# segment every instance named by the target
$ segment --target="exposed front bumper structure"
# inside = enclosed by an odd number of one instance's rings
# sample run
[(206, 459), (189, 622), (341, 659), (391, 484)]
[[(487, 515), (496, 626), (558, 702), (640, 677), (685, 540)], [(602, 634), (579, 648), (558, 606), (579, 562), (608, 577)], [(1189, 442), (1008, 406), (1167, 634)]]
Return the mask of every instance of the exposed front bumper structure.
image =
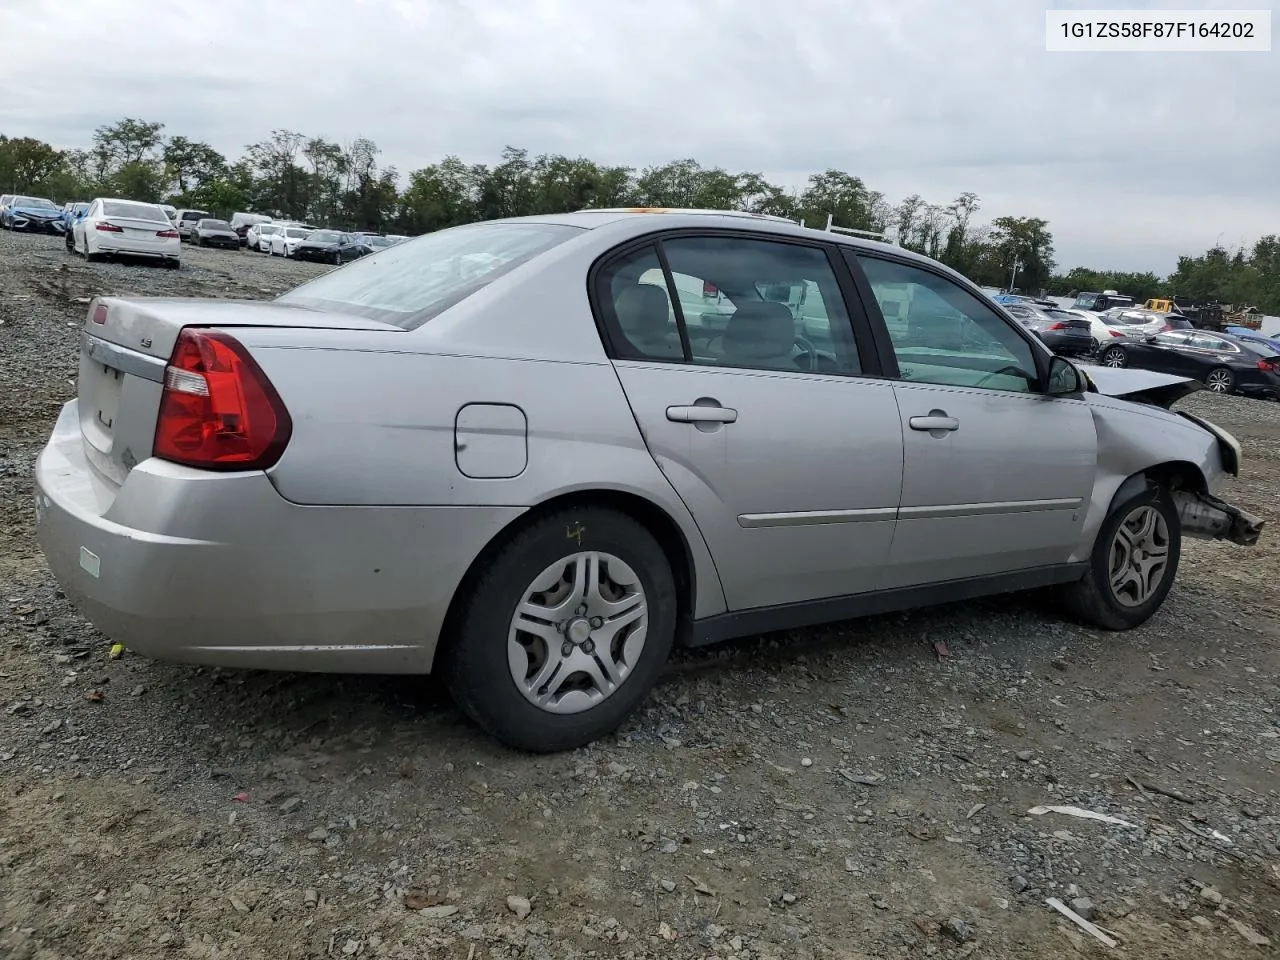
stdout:
[(1250, 546), (1255, 545), (1266, 522), (1208, 493), (1196, 493), (1183, 490), (1173, 492), (1173, 500), (1178, 509), (1183, 531), (1187, 535), (1202, 539), (1224, 539), (1240, 545)]

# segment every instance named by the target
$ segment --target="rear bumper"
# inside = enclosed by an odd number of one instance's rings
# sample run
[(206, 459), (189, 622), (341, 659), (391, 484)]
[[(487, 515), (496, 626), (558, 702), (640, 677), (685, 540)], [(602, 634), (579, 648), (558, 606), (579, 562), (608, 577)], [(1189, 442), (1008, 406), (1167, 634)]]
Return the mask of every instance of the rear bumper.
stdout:
[(101, 478), (85, 460), (75, 401), (63, 407), (50, 441), (36, 461), (35, 488), (38, 538), (50, 567), (67, 596), (104, 633), (134, 651), (158, 659), (232, 667), (340, 672), (428, 673), (446, 611), (459, 582), (475, 556), (499, 530), (523, 511), (517, 507), (320, 507), (295, 505), (281, 497), (265, 473), (212, 474), (149, 458), (137, 465), (118, 489)]
[(150, 257), (169, 259), (179, 259), (181, 252), (180, 240), (158, 241), (138, 240), (118, 237), (108, 234), (96, 236), (93, 251), (104, 256), (118, 255), (123, 256)]

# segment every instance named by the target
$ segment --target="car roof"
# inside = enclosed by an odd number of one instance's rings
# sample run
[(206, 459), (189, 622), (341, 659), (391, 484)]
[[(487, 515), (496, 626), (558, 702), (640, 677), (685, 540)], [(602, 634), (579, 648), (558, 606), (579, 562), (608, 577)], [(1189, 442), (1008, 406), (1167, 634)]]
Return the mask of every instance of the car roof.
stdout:
[(504, 218), (489, 223), (521, 223), (561, 224), (588, 230), (606, 229), (610, 232), (638, 237), (651, 232), (705, 228), (728, 230), (748, 228), (754, 232), (763, 232), (871, 251), (892, 251), (895, 256), (942, 270), (957, 277), (961, 275), (936, 261), (887, 241), (802, 226), (786, 218), (738, 211), (686, 208), (636, 208), (590, 209), (566, 213)]

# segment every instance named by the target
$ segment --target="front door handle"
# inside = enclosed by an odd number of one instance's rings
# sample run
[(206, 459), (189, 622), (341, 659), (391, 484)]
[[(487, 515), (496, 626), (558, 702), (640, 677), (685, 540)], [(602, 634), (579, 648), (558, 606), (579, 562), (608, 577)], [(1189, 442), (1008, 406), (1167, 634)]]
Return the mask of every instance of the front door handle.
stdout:
[(668, 420), (681, 423), (735, 423), (739, 413), (734, 409), (717, 406), (687, 405), (689, 406), (669, 406), (666, 410), (666, 416)]
[(929, 432), (939, 431), (944, 432), (950, 432), (958, 430), (960, 422), (956, 418), (947, 416), (940, 411), (935, 411), (927, 416), (918, 416), (909, 418), (909, 425), (913, 430)]

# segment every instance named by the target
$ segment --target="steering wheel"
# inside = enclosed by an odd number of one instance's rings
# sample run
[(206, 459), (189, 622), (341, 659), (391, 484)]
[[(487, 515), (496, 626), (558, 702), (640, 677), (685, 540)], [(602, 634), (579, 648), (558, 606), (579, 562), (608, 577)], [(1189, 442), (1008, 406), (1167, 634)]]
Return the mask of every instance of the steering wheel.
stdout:
[(1008, 375), (1022, 378), (1030, 382), (1030, 378), (1027, 376), (1026, 372), (1019, 367), (1012, 365), (1006, 365), (980, 378), (974, 385), (976, 387), (981, 387), (994, 378), (1001, 375)]
[(794, 346), (801, 348), (801, 354), (795, 357), (794, 360), (799, 363), (802, 357), (806, 360), (802, 369), (811, 372), (817, 369), (819, 357), (818, 353), (814, 345), (803, 336), (797, 335), (794, 338)]

